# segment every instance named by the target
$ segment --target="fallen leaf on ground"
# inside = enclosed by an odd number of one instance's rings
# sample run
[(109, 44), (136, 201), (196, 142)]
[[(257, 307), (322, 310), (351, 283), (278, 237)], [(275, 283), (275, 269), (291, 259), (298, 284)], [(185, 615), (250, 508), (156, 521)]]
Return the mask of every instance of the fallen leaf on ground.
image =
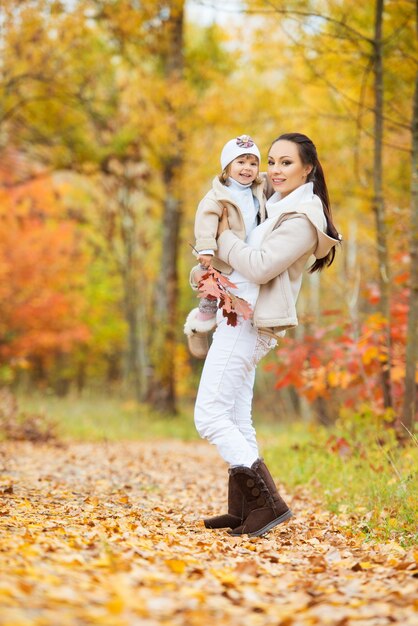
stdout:
[(262, 538), (230, 537), (226, 530), (209, 531), (202, 524), (203, 517), (226, 511), (228, 472), (213, 448), (203, 442), (149, 442), (70, 444), (65, 448), (14, 442), (1, 444), (4, 473), (0, 478), (0, 553), (0, 626), (151, 626), (161, 624), (173, 626), (266, 626), (343, 625), (372, 626), (395, 624), (418, 626), (417, 548), (405, 549), (397, 543), (364, 543), (364, 538), (348, 531), (345, 518), (320, 509), (318, 502), (302, 494), (283, 493), (296, 516)]

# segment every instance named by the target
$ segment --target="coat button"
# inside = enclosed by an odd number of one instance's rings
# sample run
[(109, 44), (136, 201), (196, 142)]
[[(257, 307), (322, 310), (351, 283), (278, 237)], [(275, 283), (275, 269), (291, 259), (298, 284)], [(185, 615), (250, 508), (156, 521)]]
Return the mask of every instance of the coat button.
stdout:
[(254, 487), (251, 492), (252, 495), (256, 497), (260, 495), (260, 490), (256, 487)]
[(251, 488), (254, 487), (255, 483), (255, 481), (251, 478), (247, 480), (247, 487)]

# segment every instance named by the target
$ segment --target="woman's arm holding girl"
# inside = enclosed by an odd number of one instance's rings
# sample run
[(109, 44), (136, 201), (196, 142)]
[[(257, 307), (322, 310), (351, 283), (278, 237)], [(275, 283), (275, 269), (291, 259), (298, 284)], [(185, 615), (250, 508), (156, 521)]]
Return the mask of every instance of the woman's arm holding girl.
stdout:
[(228, 263), (250, 281), (260, 284), (265, 284), (283, 272), (300, 258), (314, 252), (317, 244), (317, 236), (315, 228), (304, 215), (300, 214), (286, 220), (275, 230), (267, 236), (260, 249), (254, 249), (234, 235), (228, 228), (227, 221), (221, 220), (219, 230), (220, 234), (218, 240), (218, 257)]

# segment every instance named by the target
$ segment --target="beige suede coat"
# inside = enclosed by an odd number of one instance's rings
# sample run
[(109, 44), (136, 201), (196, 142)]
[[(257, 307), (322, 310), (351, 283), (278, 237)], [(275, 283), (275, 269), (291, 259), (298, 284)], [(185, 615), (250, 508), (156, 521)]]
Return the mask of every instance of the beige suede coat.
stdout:
[(317, 259), (324, 258), (339, 241), (325, 234), (326, 221), (320, 198), (307, 189), (300, 203), (296, 206), (287, 209), (275, 219), (272, 219), (272, 223), (265, 235), (260, 249), (253, 248), (242, 241), (230, 230), (225, 231), (218, 237), (218, 255), (221, 260), (230, 265), (250, 281), (261, 285), (259, 295), (254, 309), (253, 322), (256, 327), (265, 333), (276, 336), (282, 331), (297, 325), (296, 301), (301, 287), (302, 274), (309, 257), (313, 254)]
[[(223, 207), (226, 207), (228, 211), (228, 218), (231, 230), (240, 240), (244, 240), (246, 236), (245, 226), (241, 211), (228, 192), (228, 186), (222, 184), (217, 176), (212, 183), (212, 187), (199, 203), (196, 214), (194, 231), (196, 240), (195, 247), (198, 252), (209, 249), (215, 252), (213, 262), (213, 266), (220, 271), (226, 274), (230, 274), (232, 270), (230, 265), (219, 259), (217, 252), (218, 247), (217, 240), (217, 232)], [(263, 190), (263, 183), (253, 183), (251, 188), (254, 196), (258, 199), (260, 207), (259, 212), (261, 222), (265, 220), (265, 203), (266, 199)]]

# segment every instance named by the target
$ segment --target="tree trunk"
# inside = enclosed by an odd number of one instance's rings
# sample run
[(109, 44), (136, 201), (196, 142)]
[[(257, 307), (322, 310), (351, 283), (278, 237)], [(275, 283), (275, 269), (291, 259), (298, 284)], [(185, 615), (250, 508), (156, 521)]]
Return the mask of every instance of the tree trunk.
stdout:
[(384, 7), (384, 0), (376, 0), (374, 42), (374, 161), (373, 184), (374, 191), (373, 204), (376, 228), (377, 252), (379, 269), (380, 311), (386, 323), (384, 333), (382, 371), (381, 377), (384, 402), (384, 406), (388, 408), (392, 406), (391, 379), (390, 365), (391, 355), (390, 320), (390, 282), (389, 259), (385, 218), (385, 211), (383, 191), (383, 105), (383, 53), (382, 30)]
[[(183, 161), (183, 138), (179, 121), (180, 109), (170, 102), (169, 92), (166, 103), (167, 114), (171, 119), (171, 134), (172, 140), (163, 163), (163, 176), (165, 195), (162, 225), (162, 246), (160, 279), (158, 283), (155, 303), (158, 339), (155, 344), (157, 353), (155, 360), (152, 400), (157, 408), (171, 414), (176, 414), (176, 391), (175, 387), (176, 371), (176, 337), (178, 294), (178, 273), (177, 269), (181, 212), (181, 177)], [(167, 26), (168, 45), (164, 63), (168, 92), (172, 86), (175, 90), (183, 78), (183, 17), (184, 1), (174, 0), (170, 4), (170, 15)]]
[(131, 197), (128, 189), (123, 185), (118, 192), (119, 200), (118, 204), (121, 215), (120, 222), (122, 247), (123, 248), (121, 261), (124, 293), (124, 313), (128, 328), (128, 339), (126, 350), (124, 369), (124, 386), (130, 393), (133, 389), (137, 401), (142, 401), (144, 392), (141, 374), (142, 374), (139, 359), (140, 350), (139, 339), (138, 309), (139, 295), (139, 277), (137, 269), (136, 250), (136, 244), (137, 232), (135, 216), (131, 206)]
[(415, 87), (412, 124), (412, 159), (411, 182), (411, 221), (410, 244), (410, 289), (408, 323), (406, 343), (406, 365), (405, 388), (403, 411), (403, 424), (412, 433), (417, 416), (416, 412), (417, 404), (417, 395), (416, 372), (418, 348), (417, 328), (418, 324), (418, 71), (415, 81)]

